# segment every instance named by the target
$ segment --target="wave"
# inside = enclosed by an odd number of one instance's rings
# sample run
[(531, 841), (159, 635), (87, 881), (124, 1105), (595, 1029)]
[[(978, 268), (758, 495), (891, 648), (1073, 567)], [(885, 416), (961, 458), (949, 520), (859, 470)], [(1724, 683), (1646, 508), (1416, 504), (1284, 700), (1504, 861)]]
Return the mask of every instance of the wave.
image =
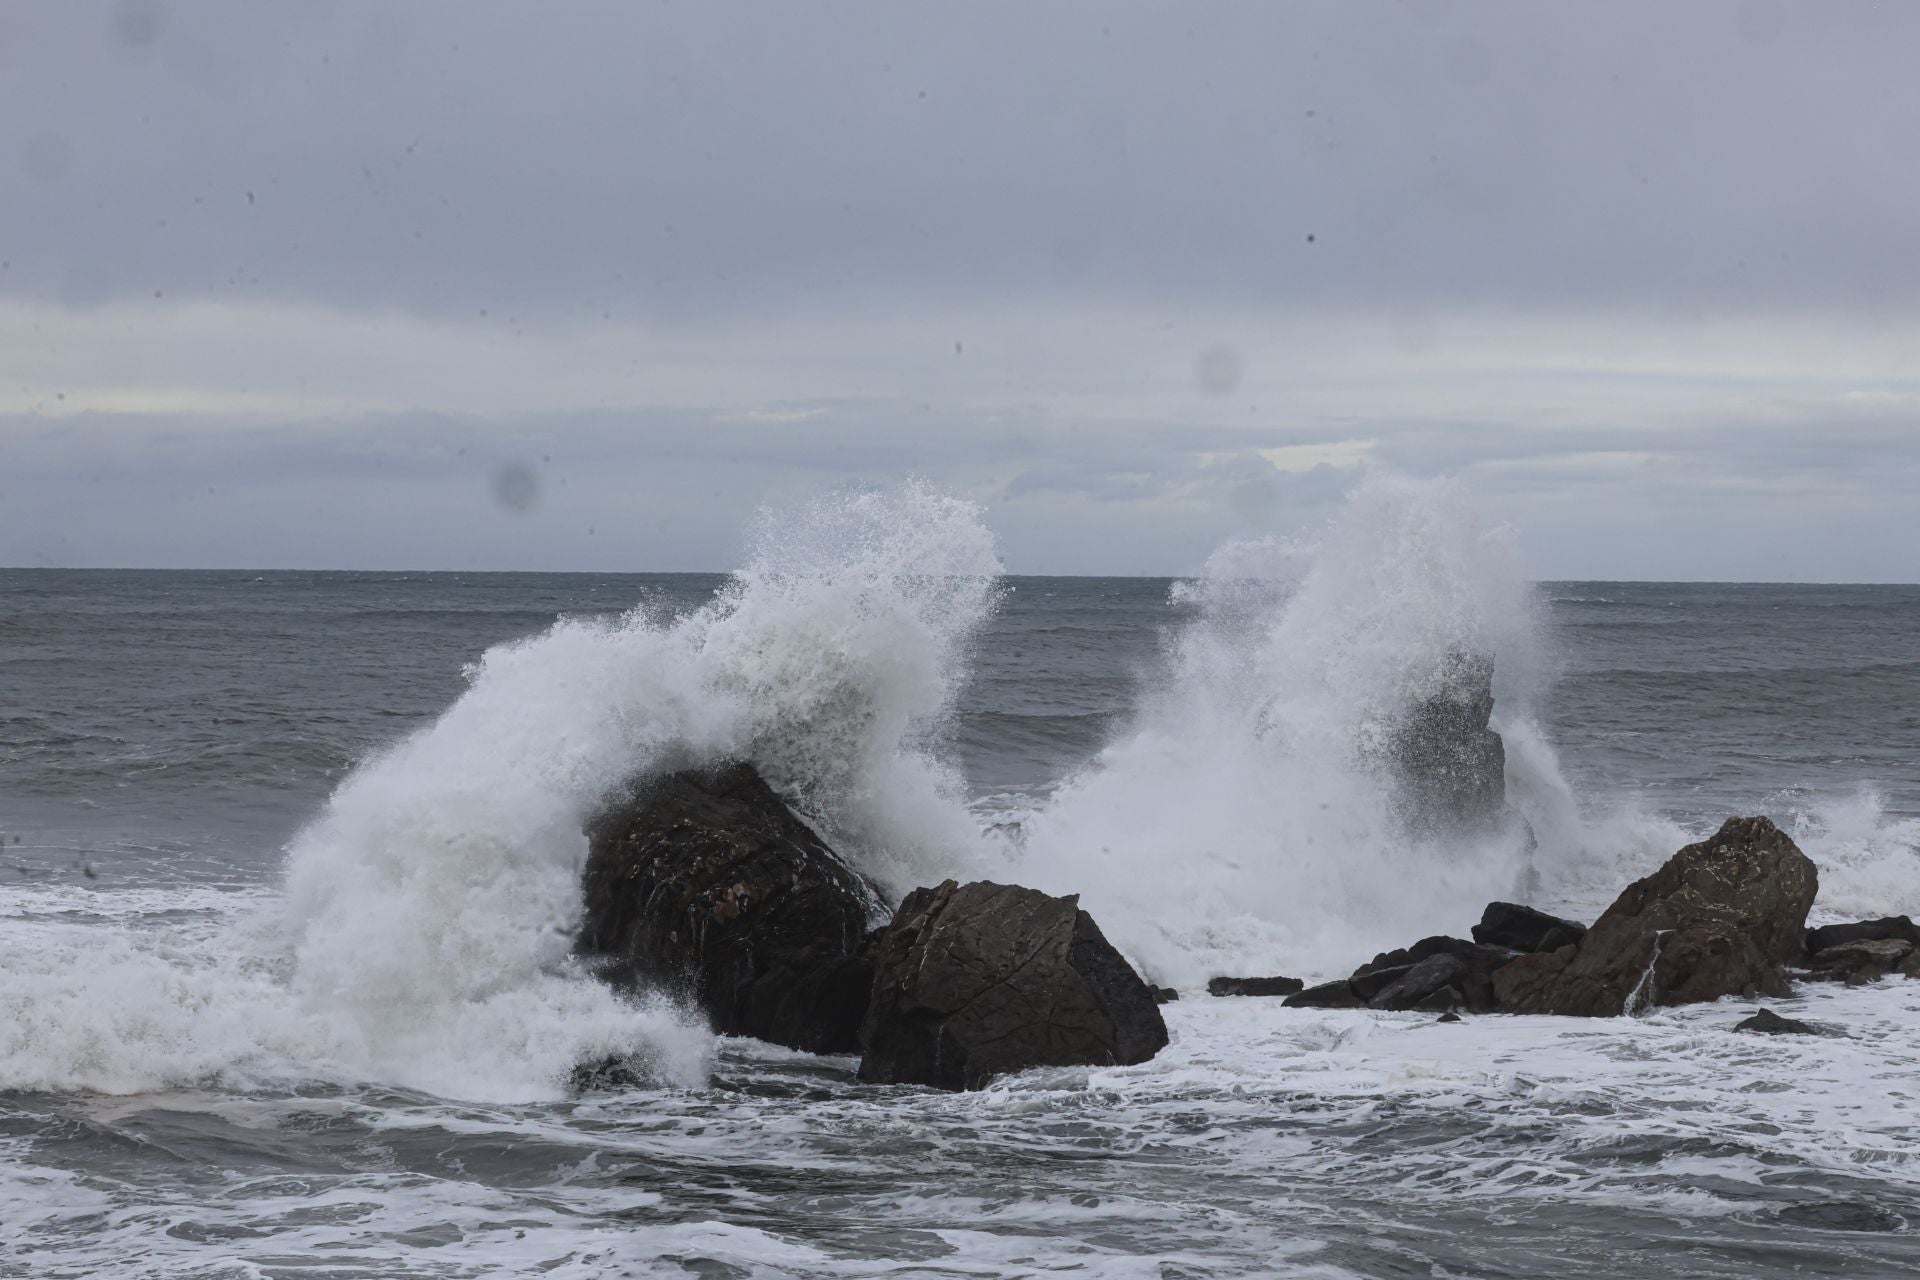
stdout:
[[(1337, 973), (1374, 951), (1435, 931), (1463, 932), (1493, 897), (1546, 898), (1594, 861), (1600, 830), (1578, 810), (1534, 713), (1545, 677), (1536, 597), (1521, 576), (1507, 533), (1483, 528), (1462, 485), (1382, 476), (1359, 485), (1331, 526), (1315, 540), (1236, 543), (1216, 553), (1199, 579), (1176, 585), (1173, 601), (1194, 615), (1169, 643), (1165, 670), (1130, 730), (1023, 822), (1019, 869), (1057, 891), (1082, 890), (1089, 907), (1158, 980), (1182, 986), (1219, 972)], [(1381, 751), (1407, 707), (1443, 692), (1460, 652), (1494, 657), (1495, 727), (1506, 738), (1508, 798), (1524, 820), (1474, 832), (1426, 832), (1401, 820), (1396, 780)], [(1633, 852), (1642, 853), (1665, 833), (1639, 831)]]
[[(1460, 484), (1377, 476), (1360, 485), (1321, 535), (1224, 546), (1199, 577), (1173, 585), (1162, 662), (1124, 725), (1093, 715), (956, 714), (975, 644), (1005, 591), (993, 538), (976, 507), (921, 485), (840, 496), (758, 521), (746, 563), (697, 609), (646, 602), (620, 616), (563, 618), (535, 637), (491, 649), (467, 671), (467, 689), (434, 723), (359, 764), (287, 850), (284, 889), (237, 926), (101, 928), (39, 903), (0, 933), (0, 1087), (129, 1092), (217, 1079), (233, 1084), (309, 1077), (385, 1084), (491, 1101), (555, 1096), (574, 1062), (615, 1053), (649, 1064), (663, 1084), (704, 1081), (712, 1042), (699, 1016), (657, 999), (626, 999), (580, 974), (571, 957), (587, 816), (632, 776), (728, 757), (747, 757), (891, 897), (945, 877), (987, 875), (1081, 896), (1107, 933), (1156, 981), (1184, 987), (1221, 972), (1343, 973), (1368, 954), (1434, 932), (1464, 933), (1489, 899), (1515, 897), (1589, 916), (1696, 833), (1627, 799), (1581, 803), (1536, 714), (1552, 674), (1539, 594), (1522, 578), (1509, 534), (1484, 527)], [(1450, 832), (1409, 823), (1386, 746), (1406, 708), (1446, 691), (1461, 653), (1490, 656), (1511, 821)], [(1787, 815), (1823, 873), (1822, 910), (1859, 914), (1920, 909), (1920, 822), (1892, 819), (1874, 792)], [(1035, 758), (1094, 757), (1040, 797), (969, 800), (956, 761), (992, 731)]]
[(615, 620), (562, 620), (537, 638), (492, 649), (468, 671), (469, 688), (436, 722), (357, 767), (288, 850), (284, 899), (249, 924), (192, 947), (161, 934), (9, 933), (0, 961), (11, 978), (0, 1009), (0, 1086), (123, 1092), (203, 1079), (289, 1072), (387, 1082), (450, 1096), (502, 1099), (553, 1094), (574, 1062), (615, 1052), (651, 1064), (663, 1081), (703, 1081), (710, 1038), (697, 1018), (658, 1001), (629, 1001), (575, 971), (571, 954), (588, 815), (634, 775), (727, 756), (750, 757), (844, 848), (896, 892), (936, 867), (967, 860), (982, 836), (965, 811), (960, 780), (932, 749), (966, 668), (966, 647), (999, 598), (1000, 564), (976, 508), (914, 483), (897, 492), (852, 494), (759, 522), (749, 560), (703, 608), (675, 616), (642, 607)]

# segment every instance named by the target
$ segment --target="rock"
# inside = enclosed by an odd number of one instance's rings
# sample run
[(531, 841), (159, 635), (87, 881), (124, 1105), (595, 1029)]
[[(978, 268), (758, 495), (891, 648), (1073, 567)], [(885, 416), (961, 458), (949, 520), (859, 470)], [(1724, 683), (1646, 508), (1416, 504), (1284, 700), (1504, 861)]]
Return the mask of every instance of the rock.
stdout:
[(1455, 954), (1439, 953), (1427, 957), (1409, 967), (1390, 983), (1377, 991), (1368, 1001), (1368, 1008), (1384, 1011), (1427, 1009), (1429, 999), (1444, 990), (1452, 991), (1451, 999), (1434, 1012), (1453, 1008), (1465, 1003), (1461, 991), (1469, 982), (1470, 972), (1466, 963)]
[(1163, 1004), (1180, 1000), (1179, 992), (1174, 988), (1159, 986), (1150, 986), (1149, 990), (1156, 1004)]
[(1441, 672), (1438, 690), (1407, 708), (1392, 734), (1388, 753), (1398, 784), (1403, 818), (1417, 830), (1440, 833), (1491, 826), (1505, 812), (1504, 743), (1489, 723), (1493, 708), (1493, 659), (1488, 655), (1454, 652)]
[(1911, 947), (1920, 948), (1920, 930), (1907, 915), (1825, 926), (1807, 930), (1805, 950), (1810, 957), (1829, 949), (1856, 942), (1891, 940), (1903, 941)]
[(1448, 1011), (1443, 1013), (1435, 1020), (1437, 1024), (1455, 1024), (1463, 1021), (1456, 1012)]
[(1858, 985), (1885, 977), (1899, 969), (1903, 961), (1915, 951), (1914, 945), (1896, 937), (1852, 941), (1827, 947), (1810, 958), (1809, 965), (1813, 976), (1846, 982), (1850, 985)]
[(1474, 1012), (1489, 1012), (1499, 1008), (1491, 975), (1516, 957), (1514, 950), (1443, 936), (1433, 936), (1419, 940), (1411, 948), (1381, 954), (1355, 972), (1349, 981), (1356, 995), (1376, 1008), (1411, 1008), (1406, 1000), (1418, 1001), (1433, 988), (1410, 995), (1404, 992), (1394, 997), (1395, 1003), (1386, 1006), (1375, 1002), (1387, 988), (1406, 979), (1413, 968), (1434, 957), (1448, 955), (1461, 962), (1461, 971), (1438, 985), (1456, 985), (1462, 994), (1462, 1006)]
[(1648, 1005), (1672, 1005), (1712, 1000), (1735, 993), (1786, 994), (1784, 965), (1798, 961), (1804, 948), (1804, 919), (1818, 888), (1814, 864), (1766, 817), (1729, 819), (1713, 837), (1682, 849), (1655, 873), (1629, 886), (1577, 944), (1522, 956), (1493, 973), (1498, 1002), (1509, 1012), (1612, 1016)]
[(1213, 977), (1208, 982), (1208, 993), (1212, 996), (1254, 996), (1259, 997), (1286, 996), (1302, 991), (1306, 985), (1303, 980), (1281, 976), (1244, 978), (1238, 977)]
[(620, 985), (659, 985), (697, 1001), (720, 1033), (752, 1036), (805, 1051), (837, 1053), (855, 1050), (873, 976), (866, 935), (879, 906), (876, 892), (797, 817), (749, 764), (737, 762), (650, 778), (588, 825), (589, 850), (584, 879), (585, 912), (578, 946), (606, 978)]
[(935, 888), (914, 890), (878, 937), (871, 1005), (861, 1030), (861, 1080), (879, 1083), (921, 1083), (951, 1089), (978, 1088), (995, 1075), (1039, 1066), (1124, 1065), (1148, 1061), (1168, 1042), (1166, 1028), (1149, 988), (1104, 937), (1074, 896), (1053, 897), (1031, 889), (979, 881), (962, 886), (948, 881)]
[(1556, 917), (1524, 905), (1496, 902), (1488, 905), (1479, 923), (1470, 930), (1475, 943), (1503, 947), (1516, 953), (1551, 952), (1562, 946), (1578, 943), (1587, 933), (1586, 926)]
[(1305, 989), (1284, 999), (1284, 1007), (1303, 1008), (1360, 1008), (1366, 1006), (1367, 1001), (1356, 993), (1349, 980), (1338, 980)]
[(1806, 1023), (1782, 1017), (1769, 1010), (1763, 1009), (1735, 1025), (1733, 1031), (1773, 1034), (1816, 1035), (1820, 1034), (1816, 1028)]
[(1348, 980), (1346, 985), (1359, 1002), (1369, 1004), (1376, 995), (1392, 986), (1407, 975), (1414, 968), (1411, 963), (1365, 965)]

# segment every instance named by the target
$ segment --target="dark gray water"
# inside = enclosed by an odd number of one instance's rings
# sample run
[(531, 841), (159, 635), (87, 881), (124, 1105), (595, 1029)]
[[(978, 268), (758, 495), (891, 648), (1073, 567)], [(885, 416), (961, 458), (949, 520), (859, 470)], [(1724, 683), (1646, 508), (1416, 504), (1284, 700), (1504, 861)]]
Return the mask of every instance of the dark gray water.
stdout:
[[(1036, 1073), (967, 1097), (855, 1087), (848, 1063), (726, 1041), (698, 1076), (627, 1094), (555, 1101), (468, 1088), (456, 1102), (348, 1057), (301, 986), (298, 959), (239, 938), (278, 908), (283, 849), (357, 764), (429, 723), (469, 688), (463, 666), (562, 617), (610, 617), (644, 600), (663, 616), (697, 609), (722, 580), (687, 576), (0, 571), (0, 1086), (0, 1276), (774, 1275), (1881, 1276), (1920, 1270), (1919, 994), (1895, 986), (1811, 994), (1800, 1012), (1849, 1027), (1850, 1038), (1786, 1044), (1726, 1032), (1746, 1010), (1715, 1006), (1599, 1025), (1498, 1018), (1439, 1028), (1411, 1016), (1296, 1011), (1190, 995), (1169, 1010), (1175, 1045), (1141, 1069)], [(1545, 677), (1526, 709), (1543, 746), (1512, 766), (1582, 824), (1556, 899), (1589, 912), (1632, 871), (1730, 812), (1771, 812), (1822, 864), (1822, 910), (1875, 913), (1920, 908), (1920, 588), (1575, 583), (1539, 586)], [(1045, 829), (1050, 794), (1171, 692), (1169, 645), (1198, 619), (1155, 580), (1019, 578), (967, 652), (968, 673), (935, 751), (956, 763), (980, 824), (1022, 817)], [(1201, 865), (1165, 849), (1169, 889)]]

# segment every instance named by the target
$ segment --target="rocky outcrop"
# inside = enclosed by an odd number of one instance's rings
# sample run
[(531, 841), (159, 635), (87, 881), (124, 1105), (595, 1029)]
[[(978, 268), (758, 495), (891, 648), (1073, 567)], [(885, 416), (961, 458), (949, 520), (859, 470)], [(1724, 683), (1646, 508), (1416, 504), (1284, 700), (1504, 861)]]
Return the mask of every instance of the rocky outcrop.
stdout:
[(1507, 1012), (1612, 1016), (1650, 1005), (1678, 1005), (1743, 993), (1786, 994), (1785, 964), (1797, 963), (1803, 953), (1805, 918), (1817, 890), (1815, 865), (1768, 818), (1730, 818), (1713, 837), (1682, 849), (1655, 873), (1629, 886), (1577, 944), (1522, 956), (1493, 974), (1497, 998)]
[(1425, 937), (1408, 948), (1378, 955), (1349, 978), (1351, 989), (1372, 1009), (1438, 1011), (1457, 1008), (1473, 1012), (1490, 1012), (1498, 1008), (1491, 975), (1514, 958), (1515, 951), (1446, 936)]
[(919, 1083), (950, 1089), (976, 1089), (998, 1074), (1041, 1066), (1133, 1064), (1151, 1059), (1168, 1041), (1165, 1025), (1149, 987), (1107, 941), (1075, 896), (1055, 897), (1017, 886), (950, 882), (911, 893), (877, 939), (872, 1002), (861, 1030), (861, 1080), (880, 1083)]
[(1474, 942), (1524, 953), (1555, 951), (1562, 946), (1577, 944), (1588, 932), (1585, 925), (1553, 916), (1524, 905), (1496, 902), (1488, 905), (1479, 923), (1471, 929)]
[(1455, 652), (1441, 672), (1438, 689), (1405, 709), (1391, 736), (1389, 755), (1398, 783), (1403, 818), (1415, 829), (1437, 832), (1486, 827), (1497, 821), (1505, 811), (1504, 743), (1489, 723), (1494, 708), (1492, 656)]
[(1284, 1001), (1287, 1007), (1324, 1008), (1371, 1008), (1376, 1010), (1440, 1012), (1461, 1009), (1471, 1012), (1490, 1012), (1496, 1008), (1491, 974), (1514, 958), (1514, 951), (1444, 936), (1421, 939), (1411, 947), (1379, 954), (1347, 978), (1301, 990)]
[(1233, 996), (1270, 997), (1291, 995), (1302, 991), (1306, 985), (1303, 980), (1283, 976), (1261, 977), (1222, 977), (1210, 978), (1207, 985), (1208, 994), (1216, 997)]
[(1829, 925), (1807, 930), (1805, 948), (1810, 958), (1830, 949), (1852, 943), (1872, 941), (1901, 941), (1914, 948), (1920, 948), (1920, 928), (1906, 915), (1871, 920)]
[(1896, 972), (1909, 977), (1914, 968), (1915, 947), (1901, 938), (1868, 938), (1827, 947), (1812, 956), (1808, 963), (1811, 977), (1857, 985), (1878, 980)]
[(750, 765), (736, 762), (647, 779), (588, 825), (589, 853), (584, 878), (585, 912), (578, 945), (606, 978), (619, 984), (663, 986), (697, 1001), (720, 1033), (751, 1036), (811, 1052), (850, 1052), (856, 1048), (874, 971), (866, 937), (880, 908), (875, 891), (798, 818)]

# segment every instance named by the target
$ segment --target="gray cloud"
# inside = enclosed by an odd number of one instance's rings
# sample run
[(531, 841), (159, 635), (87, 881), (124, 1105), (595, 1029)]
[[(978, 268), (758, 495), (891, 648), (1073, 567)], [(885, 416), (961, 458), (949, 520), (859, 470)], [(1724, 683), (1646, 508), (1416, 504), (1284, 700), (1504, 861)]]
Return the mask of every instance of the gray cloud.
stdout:
[(982, 501), (1017, 570), (1184, 572), (1224, 537), (1313, 527), (1366, 466), (1463, 475), (1551, 576), (1920, 578), (1920, 173), (1908, 156), (1920, 128), (1920, 8), (1863, 3), (1203, 5), (843, 3), (811, 6), (448, 3), (305, 5), (120, 0), (0, 10), (0, 563), (722, 568), (753, 508), (826, 489), (923, 474)]
[(295, 298), (524, 322), (537, 313), (711, 315), (886, 296), (1109, 298), (1174, 310), (1191, 301), (1571, 304), (1911, 306), (1920, 296), (1920, 175), (1908, 161), (1920, 124), (1920, 12), (1903, 5), (1632, 4), (980, 5), (842, 5), (178, 4), (16, 7), (0, 34), (0, 175), (9, 291), (77, 303), (153, 295)]

